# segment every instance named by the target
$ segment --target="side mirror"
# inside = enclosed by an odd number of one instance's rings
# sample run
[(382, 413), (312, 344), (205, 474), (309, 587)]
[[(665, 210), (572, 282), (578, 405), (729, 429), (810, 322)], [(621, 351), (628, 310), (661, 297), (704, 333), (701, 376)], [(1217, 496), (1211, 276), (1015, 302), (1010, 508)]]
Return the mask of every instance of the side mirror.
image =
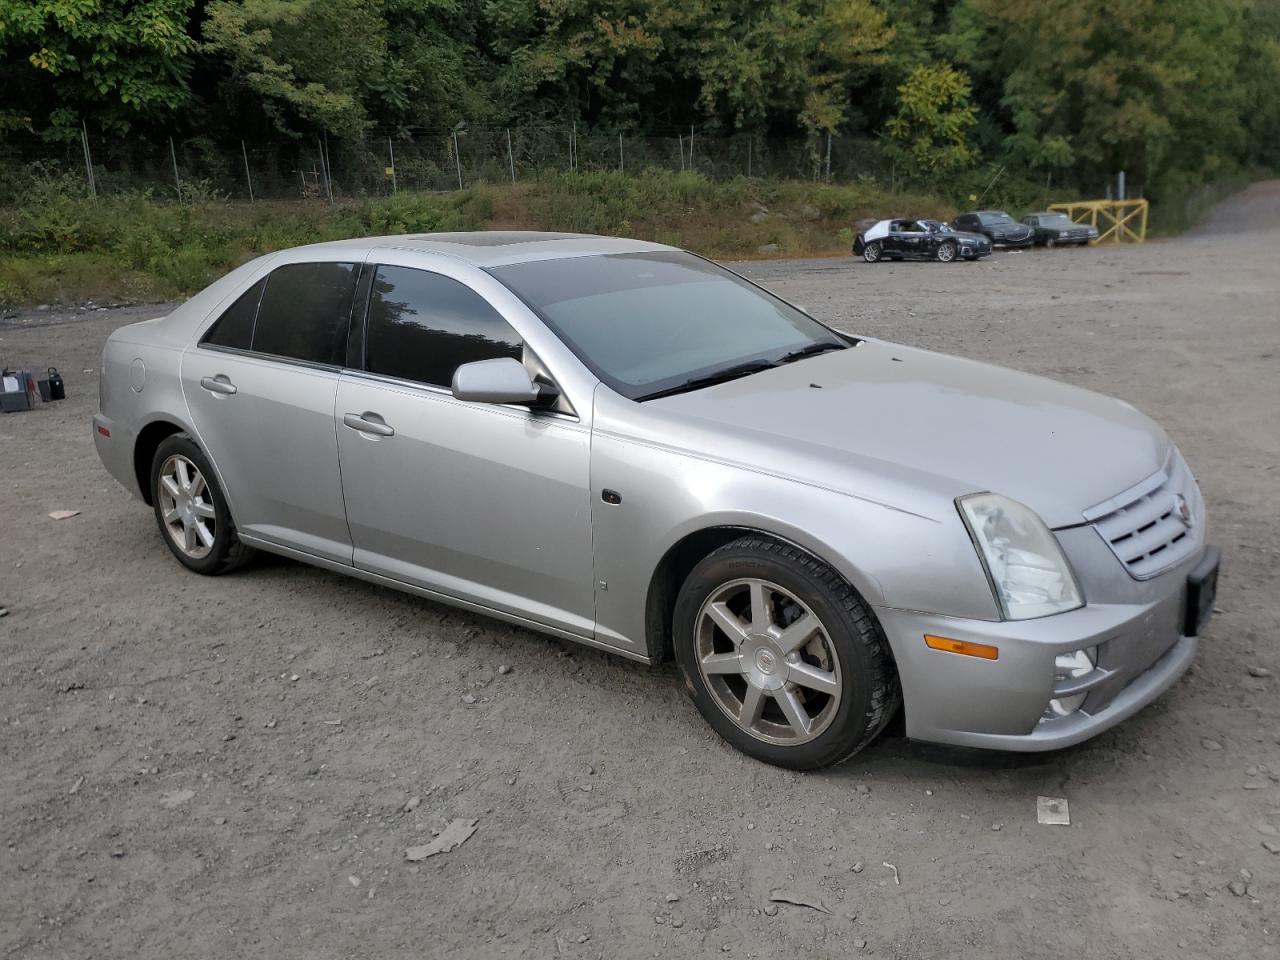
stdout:
[(500, 404), (525, 404), (532, 405), (547, 399), (549, 394), (559, 395), (553, 388), (535, 383), (522, 363), (514, 358), (505, 357), (467, 363), (457, 367), (452, 378), (451, 391), (455, 398), (466, 401)]

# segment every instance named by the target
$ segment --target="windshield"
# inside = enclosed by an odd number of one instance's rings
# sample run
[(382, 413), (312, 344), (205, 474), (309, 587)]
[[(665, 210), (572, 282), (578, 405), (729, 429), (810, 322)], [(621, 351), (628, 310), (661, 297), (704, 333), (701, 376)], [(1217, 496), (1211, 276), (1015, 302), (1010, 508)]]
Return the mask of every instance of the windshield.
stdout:
[(637, 400), (696, 386), (719, 375), (752, 372), (811, 353), (848, 346), (834, 332), (779, 299), (721, 267), (688, 253), (662, 251), (539, 260), (492, 268), (488, 271), (530, 306), (594, 373), (619, 393)]
[(1012, 222), (1011, 218), (1004, 212), (989, 214), (981, 214), (980, 219), (983, 224), (987, 225), (1008, 223)]
[(1074, 225), (1070, 218), (1064, 214), (1051, 214), (1049, 215), (1040, 215), (1039, 222), (1040, 226), (1053, 227), (1069, 227)]

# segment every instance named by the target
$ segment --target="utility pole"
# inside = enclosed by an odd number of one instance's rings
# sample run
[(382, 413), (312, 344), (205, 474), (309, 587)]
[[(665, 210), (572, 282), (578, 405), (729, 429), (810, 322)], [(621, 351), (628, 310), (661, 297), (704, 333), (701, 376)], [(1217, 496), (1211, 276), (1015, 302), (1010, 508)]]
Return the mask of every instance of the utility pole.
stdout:
[(176, 158), (176, 154), (172, 137), (169, 137), (169, 142), (171, 153), (171, 157), (175, 179), (175, 185), (179, 201), (181, 201), (181, 186)]
[(324, 133), (323, 146), (325, 176), (329, 202), (333, 204), (332, 173), (331, 160), (328, 148), (327, 133), (327, 129)]
[(250, 202), (254, 203), (254, 195), (252, 182), (247, 154), (247, 149), (243, 138), (241, 141), (243, 157)]
[(96, 201), (97, 197), (96, 184), (87, 132), (87, 126), (82, 118), (82, 143), (86, 167), (87, 180), (92, 198)]
[(457, 131), (455, 128), (452, 134), (458, 183), (458, 189), (463, 190), (463, 179), (461, 166), (459, 144)]

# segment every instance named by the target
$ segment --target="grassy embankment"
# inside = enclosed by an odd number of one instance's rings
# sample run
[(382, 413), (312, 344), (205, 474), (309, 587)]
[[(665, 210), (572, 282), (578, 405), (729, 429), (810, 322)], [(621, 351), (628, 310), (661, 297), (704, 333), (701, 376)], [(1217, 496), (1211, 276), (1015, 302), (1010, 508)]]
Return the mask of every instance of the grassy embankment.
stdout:
[(137, 195), (87, 200), (54, 181), (28, 193), (20, 206), (0, 210), (0, 306), (94, 300), (101, 302), (158, 300), (189, 295), (239, 263), (262, 253), (299, 244), (363, 235), (478, 229), (558, 230), (637, 237), (685, 247), (714, 258), (793, 257), (847, 253), (857, 220), (895, 215), (950, 216), (955, 210), (947, 201), (931, 195), (891, 194), (872, 184), (833, 185), (741, 179), (714, 183), (698, 175), (651, 171), (641, 175), (593, 174), (553, 177), (511, 187), (481, 186), (449, 194), (402, 194), (388, 198), (329, 203), (318, 201), (172, 203)]

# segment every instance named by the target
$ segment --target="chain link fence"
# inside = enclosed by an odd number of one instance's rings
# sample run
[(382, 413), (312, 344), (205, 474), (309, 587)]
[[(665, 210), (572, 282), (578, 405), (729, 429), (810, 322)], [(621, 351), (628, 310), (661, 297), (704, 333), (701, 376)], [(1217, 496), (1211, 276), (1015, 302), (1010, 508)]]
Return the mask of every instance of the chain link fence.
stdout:
[(641, 136), (615, 132), (587, 131), (572, 126), (459, 130), (368, 137), (359, 142), (312, 138), (227, 143), (204, 136), (182, 140), (115, 136), (85, 128), (79, 141), (53, 144), (36, 137), (7, 137), (0, 144), (0, 203), (21, 202), (21, 181), (39, 169), (82, 175), (86, 191), (95, 196), (142, 191), (159, 198), (306, 199), (383, 196), (400, 191), (452, 191), (480, 184), (515, 183), (557, 173), (615, 171), (632, 174), (655, 168), (672, 171), (691, 170), (713, 179), (748, 177), (826, 181), (876, 180), (892, 185), (895, 172), (875, 140), (840, 136), (782, 139), (746, 134), (723, 137), (702, 136), (695, 129), (670, 136)]

